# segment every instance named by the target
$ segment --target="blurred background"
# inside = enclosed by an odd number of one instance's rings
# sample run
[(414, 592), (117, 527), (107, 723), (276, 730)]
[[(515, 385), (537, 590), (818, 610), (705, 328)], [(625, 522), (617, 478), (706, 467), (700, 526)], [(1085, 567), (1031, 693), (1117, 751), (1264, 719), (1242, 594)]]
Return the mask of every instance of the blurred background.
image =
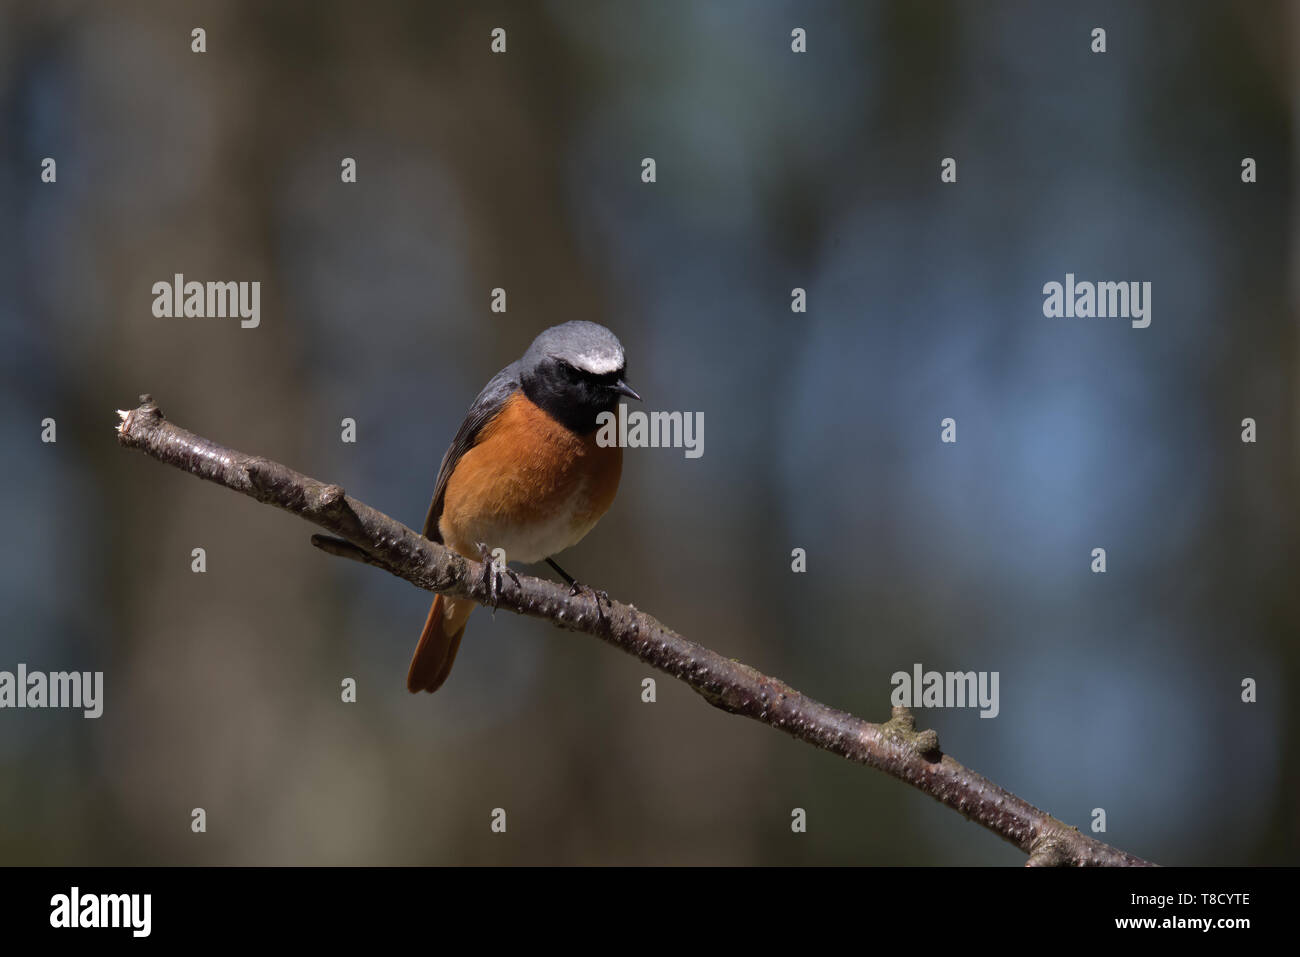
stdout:
[[(954, 757), (1082, 830), (1105, 808), (1108, 842), (1168, 865), (1300, 863), (1297, 537), (1296, 52), (1300, 19), (1293, 3), (1153, 3), (165, 3), (0, 3), (0, 310), (6, 547), (0, 555), (0, 669), (105, 671), (104, 717), (54, 710), (0, 711), (0, 862), (26, 864), (821, 864), (1023, 864), (1019, 851), (903, 784), (716, 709), (662, 675), (655, 705), (639, 698), (646, 667), (599, 642), (504, 613), (476, 612), (449, 683), (434, 697), (407, 694), (403, 678), (431, 598), (394, 577), (313, 550), (306, 523), (117, 447), (114, 412), (149, 391), (177, 424), (328, 481), (419, 529), (443, 452), (479, 388), (547, 326), (577, 317), (607, 323), (627, 346), (630, 378), (650, 409), (704, 412), (705, 454), (630, 449), (615, 507), (561, 564), (693, 639), (873, 721), (888, 718), (891, 673), (925, 669), (999, 671), (1002, 712), (920, 711)], [(1153, 324), (1043, 318), (1043, 283), (1082, 279), (1151, 281)], [(187, 279), (261, 281), (261, 324), (152, 316), (152, 284)], [(958, 159), (958, 183), (940, 183), (942, 158)], [(938, 441), (945, 416), (958, 421), (957, 445)], [(807, 289), (808, 313), (791, 313), (791, 288)], [(1242, 678), (1259, 681), (1258, 703), (1241, 703)], [(1258, 421), (1258, 444), (1239, 441), (1245, 416)], [(792, 808), (807, 810), (808, 833), (791, 834)], [(57, 444), (39, 441), (43, 418), (57, 419)], [(508, 834), (489, 831), (495, 807), (508, 811)], [(507, 30), (507, 54), (489, 52), (494, 27)], [(1244, 156), (1258, 161), (1258, 183), (1241, 183)], [(343, 157), (356, 158), (357, 183), (339, 181)], [(41, 183), (42, 158), (57, 159), (57, 183)], [(490, 311), (492, 288), (507, 289), (508, 312)], [(1088, 570), (1097, 546), (1108, 550), (1106, 575)], [(342, 418), (357, 420), (357, 443), (340, 442)], [(807, 30), (807, 54), (790, 52), (793, 28)], [(807, 574), (791, 573), (794, 547), (807, 549)], [(1089, 51), (1096, 26), (1106, 28), (1108, 53)], [(207, 53), (191, 53), (192, 28), (206, 29)], [(345, 677), (358, 681), (357, 703), (339, 701)], [(657, 183), (641, 182), (642, 158), (657, 160)], [(206, 809), (207, 833), (190, 833), (194, 807)], [(191, 572), (192, 548), (206, 549), (207, 573)]]

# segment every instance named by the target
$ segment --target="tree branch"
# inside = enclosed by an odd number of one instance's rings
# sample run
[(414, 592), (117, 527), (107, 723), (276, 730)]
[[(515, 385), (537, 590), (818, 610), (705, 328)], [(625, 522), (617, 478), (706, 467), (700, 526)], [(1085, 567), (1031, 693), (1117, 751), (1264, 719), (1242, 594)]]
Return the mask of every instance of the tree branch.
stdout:
[[(892, 720), (878, 725), (810, 699), (781, 681), (683, 638), (634, 606), (613, 602), (599, 607), (589, 590), (572, 595), (566, 586), (520, 574), (518, 584), (504, 576), (498, 605), (514, 612), (548, 620), (558, 627), (595, 636), (684, 682), (715, 707), (768, 724), (814, 746), (884, 772), (924, 792), (1028, 853), (1027, 866), (1052, 865), (1142, 866), (1150, 863), (1082, 834), (942, 753), (934, 731), (917, 731), (911, 711), (894, 707)], [(332, 534), (312, 536), (312, 543), (328, 553), (375, 565), (423, 589), (487, 604), (492, 601), (482, 565), (464, 558), (345, 493), (341, 487), (317, 481), (269, 459), (237, 452), (167, 422), (149, 395), (141, 395), (139, 408), (120, 414), (119, 442), (175, 467), (300, 516)]]

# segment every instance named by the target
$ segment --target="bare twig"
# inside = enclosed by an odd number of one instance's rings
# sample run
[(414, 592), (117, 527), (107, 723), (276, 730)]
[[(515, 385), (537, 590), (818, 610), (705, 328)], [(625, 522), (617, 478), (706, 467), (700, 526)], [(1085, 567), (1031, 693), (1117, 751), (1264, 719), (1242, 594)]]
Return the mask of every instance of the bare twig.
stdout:
[[(515, 612), (549, 620), (559, 627), (596, 636), (690, 686), (716, 708), (758, 720), (817, 747), (884, 772), (923, 791), (1028, 853), (1027, 865), (1148, 865), (1146, 861), (1082, 834), (943, 754), (934, 731), (916, 731), (912, 713), (896, 707), (890, 721), (877, 725), (809, 698), (779, 680), (683, 638), (635, 607), (614, 601), (600, 610), (589, 590), (570, 595), (570, 588), (522, 574), (517, 581), (504, 577), (498, 605)], [(169, 423), (148, 395), (142, 395), (140, 407), (120, 414), (119, 441), (165, 463), (303, 517), (332, 534), (312, 536), (312, 543), (326, 552), (374, 565), (423, 589), (487, 604), (492, 599), (480, 565), (428, 540), (397, 521), (346, 494), (339, 486), (319, 482), (268, 459), (234, 451)]]

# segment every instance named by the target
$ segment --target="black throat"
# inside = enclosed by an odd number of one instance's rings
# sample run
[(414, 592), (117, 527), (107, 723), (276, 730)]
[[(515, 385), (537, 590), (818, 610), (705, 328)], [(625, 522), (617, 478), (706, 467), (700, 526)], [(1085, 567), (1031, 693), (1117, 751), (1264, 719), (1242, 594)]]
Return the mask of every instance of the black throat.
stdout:
[(598, 429), (597, 417), (602, 412), (614, 412), (619, 396), (609, 388), (603, 377), (591, 376), (552, 361), (541, 363), (530, 375), (523, 377), (521, 385), (525, 396), (558, 422), (577, 434), (586, 435)]

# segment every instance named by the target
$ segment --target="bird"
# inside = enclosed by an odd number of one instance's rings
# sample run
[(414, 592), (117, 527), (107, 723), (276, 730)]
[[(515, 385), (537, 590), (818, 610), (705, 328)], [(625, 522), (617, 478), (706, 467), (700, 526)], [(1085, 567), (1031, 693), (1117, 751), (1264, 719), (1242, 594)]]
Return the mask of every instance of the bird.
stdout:
[[(422, 534), (466, 557), (483, 561), (495, 595), (496, 581), (490, 550), (502, 548), (506, 560), (528, 564), (546, 560), (575, 590), (582, 587), (555, 562), (553, 555), (578, 543), (612, 505), (622, 474), (622, 447), (597, 443), (598, 418), (602, 412), (614, 412), (621, 398), (642, 399), (626, 382), (625, 349), (606, 326), (576, 319), (546, 329), (537, 336), (522, 357), (498, 372), (474, 400), (441, 462)], [(407, 671), (409, 692), (436, 692), (448, 678), (475, 602), (436, 596)]]

